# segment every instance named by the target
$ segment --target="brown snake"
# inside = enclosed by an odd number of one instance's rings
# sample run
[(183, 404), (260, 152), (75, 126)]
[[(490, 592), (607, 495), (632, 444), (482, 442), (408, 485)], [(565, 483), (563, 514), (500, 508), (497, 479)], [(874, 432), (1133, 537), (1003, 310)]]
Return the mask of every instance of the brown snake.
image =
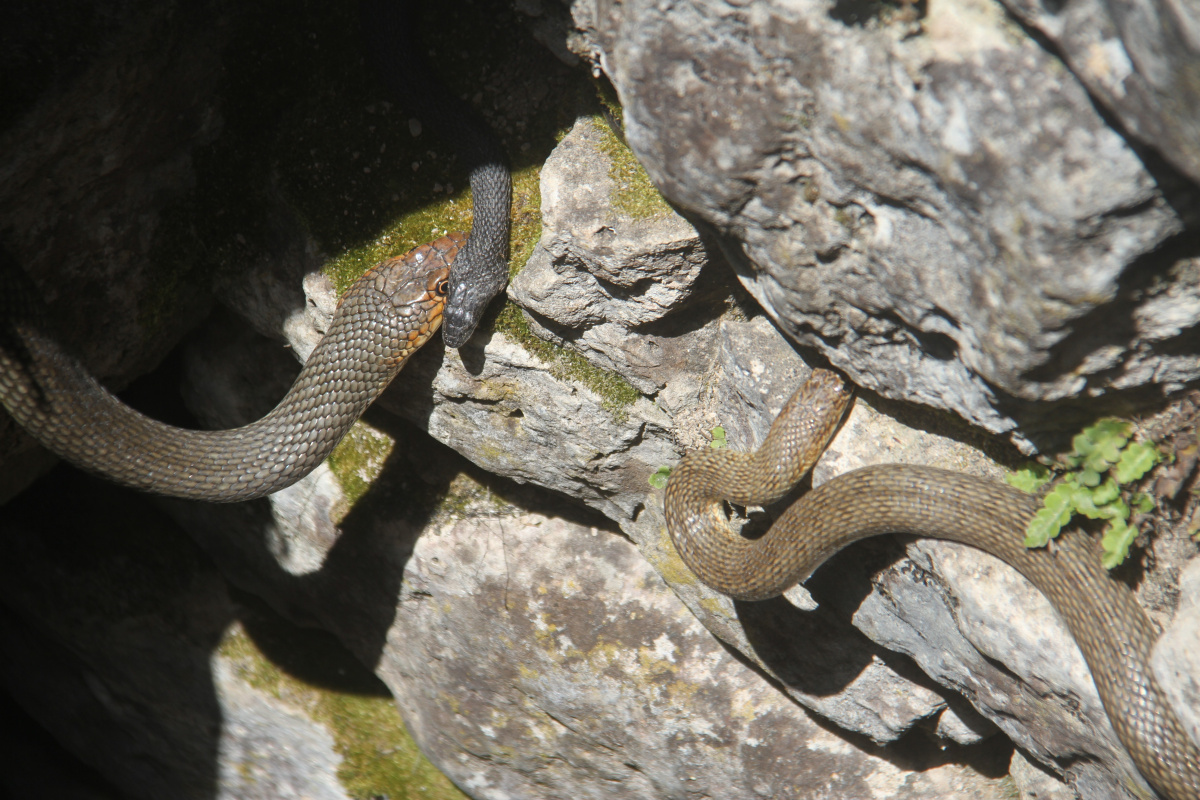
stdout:
[(1200, 750), (1183, 728), (1152, 676), (1148, 657), (1158, 634), (1126, 586), (1110, 578), (1101, 565), (1092, 539), (1081, 532), (1063, 533), (1050, 549), (1030, 550), (1023, 546), (1025, 524), (1039, 506), (1037, 498), (999, 482), (935, 468), (900, 465), (869, 466), (839, 476), (810, 491), (788, 508), (764, 536), (754, 541), (730, 531), (721, 502), (760, 506), (782, 499), (818, 459), (848, 408), (853, 395), (835, 373), (817, 369), (781, 411), (761, 449), (751, 454), (708, 449), (688, 454), (671, 474), (664, 503), (668, 529), (680, 556), (703, 582), (717, 591), (745, 601), (772, 598), (805, 579), (832, 554), (859, 539), (890, 532), (957, 541), (983, 550), (1011, 564), (1046, 595), (1073, 634), (1091, 670), (1099, 694), (1116, 733), (1145, 778), (1169, 800), (1200, 800)]
[(0, 401), (15, 420), (49, 450), (76, 465), (127, 486), (155, 493), (215, 502), (243, 501), (269, 494), (295, 483), (321, 463), (403, 366), (407, 359), (436, 332), (441, 324), (449, 270), (466, 237), (456, 232), (369, 269), (341, 298), (329, 328), (282, 401), (262, 419), (241, 428), (216, 431), (194, 431), (170, 426), (138, 413), (107, 391), (44, 330), (41, 303), (32, 287), (14, 265), (0, 271)]

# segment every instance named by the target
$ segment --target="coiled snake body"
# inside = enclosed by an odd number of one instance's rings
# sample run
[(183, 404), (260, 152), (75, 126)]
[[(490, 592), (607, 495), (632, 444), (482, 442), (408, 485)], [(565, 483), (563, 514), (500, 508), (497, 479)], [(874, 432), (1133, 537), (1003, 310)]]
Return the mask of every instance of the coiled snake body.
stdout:
[(730, 531), (720, 502), (761, 506), (781, 499), (800, 480), (823, 451), (849, 405), (852, 393), (834, 373), (817, 369), (781, 412), (762, 447), (752, 455), (713, 449), (690, 453), (672, 473), (666, 491), (665, 510), (669, 533), (682, 559), (710, 588), (739, 599), (756, 600), (776, 596), (807, 577), (831, 555), (855, 540), (886, 533), (906, 533), (961, 542), (984, 550), (1014, 566), (1048, 597), (1071, 631), (1085, 657), (1115, 732), (1146, 779), (1169, 800), (1200, 800), (1200, 750), (1184, 730), (1150, 673), (1149, 655), (1158, 634), (1127, 588), (1106, 575), (1090, 538), (1079, 531), (1061, 535), (1050, 550), (1029, 550), (1023, 546), (1024, 528), (1038, 506), (1037, 498), (998, 482), (938, 469), (899, 465), (865, 467), (837, 477), (812, 490), (788, 508), (763, 537), (753, 541)]
[(133, 488), (179, 497), (218, 502), (243, 501), (275, 492), (301, 479), (325, 459), (357, 419), (391, 381), (411, 355), (437, 331), (441, 323), (449, 270), (465, 238), (458, 232), (377, 265), (363, 275), (342, 297), (330, 326), (283, 400), (267, 416), (245, 427), (220, 431), (197, 431), (172, 427), (138, 413), (108, 392), (46, 332), (40, 300), (22, 272), (12, 263), (0, 266), (0, 401), (16, 421), (52, 452), (81, 467)]

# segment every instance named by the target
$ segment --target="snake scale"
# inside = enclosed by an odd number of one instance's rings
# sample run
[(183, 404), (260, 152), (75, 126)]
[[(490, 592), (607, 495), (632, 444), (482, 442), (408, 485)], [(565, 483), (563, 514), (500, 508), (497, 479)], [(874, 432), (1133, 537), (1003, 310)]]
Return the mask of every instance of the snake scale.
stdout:
[(438, 329), (441, 324), (449, 271), (466, 237), (457, 232), (369, 269), (341, 298), (329, 328), (282, 401), (261, 420), (240, 428), (217, 431), (194, 431), (170, 426), (140, 414), (111, 394), (45, 330), (45, 310), (35, 288), (21, 270), (7, 259), (0, 266), (0, 401), (14, 419), (48, 449), (76, 465), (127, 486), (161, 494), (214, 502), (235, 502), (261, 497), (295, 483), (321, 463), (408, 360)]
[(669, 533), (682, 559), (704, 583), (719, 592), (745, 601), (772, 598), (808, 577), (825, 559), (855, 540), (886, 533), (904, 533), (959, 542), (982, 549), (1015, 567), (1047, 596), (1070, 629), (1084, 655), (1114, 730), (1145, 778), (1169, 800), (1200, 800), (1200, 751), (1184, 729), (1150, 673), (1149, 655), (1158, 633), (1126, 587), (1106, 575), (1091, 538), (1079, 531), (1062, 534), (1049, 549), (1029, 550), (1022, 545), (1026, 523), (1039, 505), (1037, 498), (999, 482), (933, 468), (899, 465), (871, 466), (840, 475), (811, 490), (789, 507), (762, 538), (751, 540), (731, 531), (725, 518), (721, 502), (760, 506), (782, 499), (818, 459), (848, 408), (853, 394), (835, 373), (817, 369), (785, 405), (761, 448), (753, 454), (708, 449), (688, 454), (672, 473), (666, 490), (665, 511)]

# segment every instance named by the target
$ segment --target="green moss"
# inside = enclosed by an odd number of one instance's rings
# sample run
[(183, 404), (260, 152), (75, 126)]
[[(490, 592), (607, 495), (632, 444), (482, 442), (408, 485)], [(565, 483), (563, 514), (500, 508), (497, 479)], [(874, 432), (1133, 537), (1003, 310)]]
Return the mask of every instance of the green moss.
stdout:
[(435, 509), (429, 526), (436, 525), (440, 519), (456, 519), (490, 513), (511, 514), (520, 513), (521, 509), (505, 500), (502, 496), (494, 492), (487, 486), (466, 473), (460, 473), (454, 477)]
[(350, 797), (362, 799), (387, 797), (393, 800), (466, 800), (465, 796), (423, 756), (409, 735), (391, 698), (357, 695), (314, 687), (286, 674), (268, 660), (238, 627), (226, 636), (219, 649), (220, 654), (232, 663), (238, 676), (249, 685), (304, 710), (315, 720), (325, 725), (334, 736), (336, 749), (343, 759), (337, 775)]
[(495, 329), (522, 345), (525, 349), (546, 363), (551, 374), (562, 380), (577, 380), (601, 397), (601, 405), (620, 421), (626, 418), (628, 408), (642, 396), (638, 390), (618, 374), (595, 366), (580, 354), (541, 339), (532, 332), (520, 308), (511, 302), (507, 302), (496, 320)]
[(853, 232), (856, 222), (855, 218), (847, 209), (839, 207), (835, 209), (834, 216), (834, 220), (840, 225), (849, 231)]
[(594, 115), (591, 121), (594, 128), (599, 135), (599, 148), (610, 160), (609, 174), (615, 185), (615, 189), (611, 199), (614, 208), (634, 219), (643, 219), (673, 213), (671, 208), (656, 188), (643, 168), (627, 145), (618, 138), (599, 115)]
[(540, 164), (513, 171), (513, 206), (512, 225), (510, 237), (510, 280), (516, 277), (532, 255), (540, 238), (542, 229), (541, 221)]
[(694, 585), (699, 582), (695, 575), (678, 554), (666, 526), (662, 526), (659, 531), (659, 543), (654, 555), (654, 567), (669, 585)]
[(351, 429), (329, 456), (327, 462), (330, 468), (338, 479), (345, 497), (346, 508), (336, 510), (332, 516), (335, 523), (340, 522), (351, 506), (359, 500), (378, 476), (395, 445), (393, 438), (360, 420)]
[(623, 107), (614, 87), (609, 81), (600, 79), (593, 79), (592, 83), (598, 100), (604, 109), (620, 127), (623, 131), (624, 125)]

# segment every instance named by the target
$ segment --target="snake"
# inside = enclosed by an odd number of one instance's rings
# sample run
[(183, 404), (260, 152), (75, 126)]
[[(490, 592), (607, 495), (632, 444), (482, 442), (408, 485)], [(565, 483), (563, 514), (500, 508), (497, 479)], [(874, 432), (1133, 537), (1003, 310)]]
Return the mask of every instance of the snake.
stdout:
[(1158, 633), (1128, 588), (1106, 574), (1095, 541), (1082, 530), (1063, 532), (1048, 548), (1028, 549), (1023, 542), (1026, 525), (1041, 504), (1038, 497), (998, 481), (931, 467), (892, 464), (865, 467), (841, 474), (810, 490), (788, 507), (761, 538), (751, 539), (730, 529), (722, 504), (766, 505), (783, 499), (811, 468), (839, 427), (854, 393), (836, 372), (818, 369), (798, 388), (777, 417), (761, 447), (752, 454), (710, 449), (688, 453), (670, 474), (663, 504), (669, 535), (680, 557), (705, 585), (734, 599), (753, 601), (774, 597), (808, 578), (829, 557), (854, 541), (881, 534), (902, 533), (963, 543), (992, 554), (1018, 570), (1049, 599), (1080, 647), (1115, 733), (1146, 780), (1168, 800), (1200, 800), (1200, 749), (1188, 734), (1152, 675), (1148, 659)]
[(103, 387), (49, 330), (46, 308), (30, 278), (6, 255), (0, 269), (0, 402), (15, 421), (51, 452), (81, 468), (132, 488), (164, 495), (213, 502), (239, 502), (265, 496), (295, 483), (320, 465), (416, 350), (431, 338), (442, 323), (451, 267), (463, 248), (465, 234), (454, 233), (373, 266), (343, 293), (327, 330), (285, 396), (271, 412), (249, 425), (228, 430), (204, 431), (173, 427), (139, 413)]
[(443, 316), (443, 339), (447, 347), (461, 348), (470, 338), (492, 299), (507, 285), (512, 188), (511, 175), (501, 145), (483, 118), (467, 103), (448, 90), (430, 64), (416, 34), (417, 15), (405, 0), (360, 0), (360, 15), (367, 51), (381, 78), (406, 109), (437, 130), (445, 138), (468, 171), (472, 197), (472, 225), (466, 244), (451, 269), (448, 300)]

